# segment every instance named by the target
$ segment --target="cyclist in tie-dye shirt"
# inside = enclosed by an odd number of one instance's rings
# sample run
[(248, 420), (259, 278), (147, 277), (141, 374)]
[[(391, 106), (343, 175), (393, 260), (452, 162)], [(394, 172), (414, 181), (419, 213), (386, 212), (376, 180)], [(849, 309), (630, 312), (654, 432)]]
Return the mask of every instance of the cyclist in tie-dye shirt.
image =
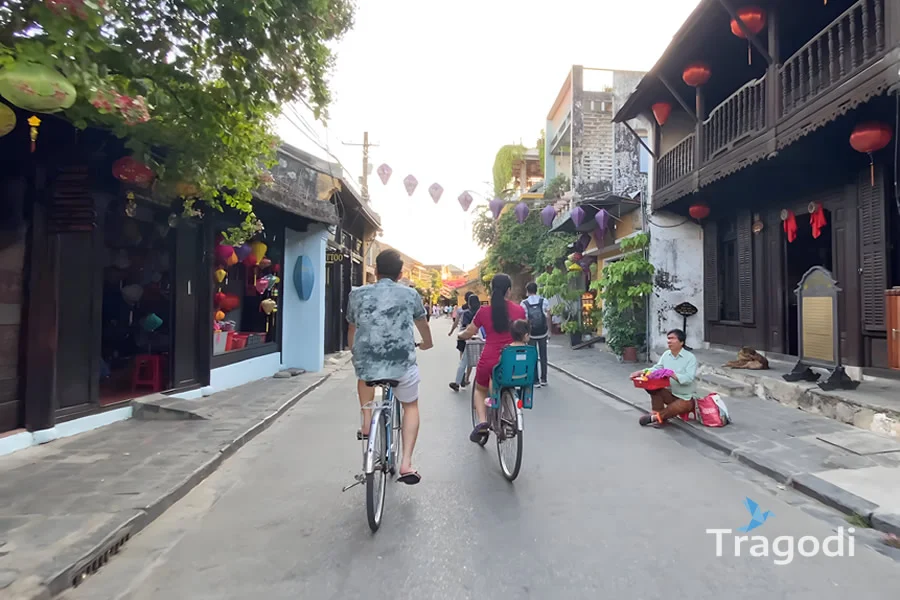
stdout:
[[(395, 380), (399, 383), (394, 388), (394, 394), (403, 407), (402, 428), (402, 456), (399, 481), (410, 484), (418, 483), (421, 478), (412, 466), (412, 456), (419, 427), (418, 401), (419, 397), (419, 375), (416, 359), (414, 328), (418, 330), (422, 339), (419, 348), (425, 350), (432, 348), (433, 344), (426, 311), (421, 297), (415, 289), (398, 283), (403, 267), (403, 259), (397, 251), (390, 249), (380, 253), (376, 259), (377, 283), (357, 288), (350, 293), (348, 305), (349, 341), (358, 382), (358, 393), (361, 407), (373, 402), (375, 390), (365, 383), (383, 380)], [(364, 437), (368, 436), (372, 410), (363, 409), (363, 424), (359, 434)]]

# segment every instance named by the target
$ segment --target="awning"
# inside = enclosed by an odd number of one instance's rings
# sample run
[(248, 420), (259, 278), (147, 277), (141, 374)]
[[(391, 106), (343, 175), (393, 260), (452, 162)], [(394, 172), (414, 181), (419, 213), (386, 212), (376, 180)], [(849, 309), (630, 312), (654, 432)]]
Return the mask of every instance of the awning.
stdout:
[(554, 232), (583, 233), (592, 233), (596, 228), (595, 216), (600, 209), (605, 209), (614, 217), (618, 218), (640, 208), (640, 199), (633, 199), (616, 195), (610, 192), (606, 192), (594, 198), (587, 198), (580, 201), (576, 204), (584, 210), (584, 218), (580, 226), (576, 226), (570, 211), (550, 230)]

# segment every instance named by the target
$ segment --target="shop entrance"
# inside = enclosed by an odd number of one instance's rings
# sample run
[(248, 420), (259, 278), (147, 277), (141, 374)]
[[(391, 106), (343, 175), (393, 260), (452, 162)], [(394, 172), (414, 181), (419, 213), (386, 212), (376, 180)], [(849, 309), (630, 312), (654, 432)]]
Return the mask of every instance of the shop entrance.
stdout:
[(830, 210), (823, 209), (827, 225), (822, 228), (818, 237), (813, 238), (813, 231), (807, 211), (796, 211), (797, 236), (793, 242), (788, 242), (785, 236), (785, 286), (787, 312), (786, 319), (787, 323), (786, 338), (788, 342), (788, 354), (795, 356), (799, 355), (798, 321), (798, 299), (795, 291), (804, 274), (813, 266), (821, 266), (833, 273), (834, 266), (833, 259), (834, 254), (831, 223), (833, 218)]
[(108, 205), (103, 223), (103, 241), (101, 345), (99, 404), (105, 406), (150, 393), (171, 388), (170, 358), (172, 354), (174, 316), (173, 269), (176, 235), (169, 225), (166, 211), (129, 200), (121, 201), (115, 200)]

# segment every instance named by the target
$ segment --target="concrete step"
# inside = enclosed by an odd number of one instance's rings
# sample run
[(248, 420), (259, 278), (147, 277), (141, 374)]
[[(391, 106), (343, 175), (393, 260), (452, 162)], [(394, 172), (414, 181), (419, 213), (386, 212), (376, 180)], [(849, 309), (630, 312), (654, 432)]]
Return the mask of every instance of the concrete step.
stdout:
[(724, 396), (739, 397), (750, 397), (754, 396), (754, 391), (753, 386), (715, 373), (706, 372), (698, 373), (698, 382), (706, 389), (710, 389)]

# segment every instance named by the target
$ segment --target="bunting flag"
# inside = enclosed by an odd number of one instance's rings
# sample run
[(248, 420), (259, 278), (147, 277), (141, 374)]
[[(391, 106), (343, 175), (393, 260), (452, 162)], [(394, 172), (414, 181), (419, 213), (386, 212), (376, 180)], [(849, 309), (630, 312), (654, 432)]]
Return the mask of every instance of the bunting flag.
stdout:
[(404, 180), (404, 185), (409, 196), (413, 195), (418, 183), (417, 179), (412, 175), (408, 175)]
[(378, 175), (384, 185), (388, 185), (387, 184), (392, 174), (392, 168), (386, 164), (382, 164), (382, 165), (378, 167), (377, 172)]
[(437, 183), (433, 183), (429, 188), (429, 193), (436, 205), (441, 197), (444, 191), (442, 187)]

